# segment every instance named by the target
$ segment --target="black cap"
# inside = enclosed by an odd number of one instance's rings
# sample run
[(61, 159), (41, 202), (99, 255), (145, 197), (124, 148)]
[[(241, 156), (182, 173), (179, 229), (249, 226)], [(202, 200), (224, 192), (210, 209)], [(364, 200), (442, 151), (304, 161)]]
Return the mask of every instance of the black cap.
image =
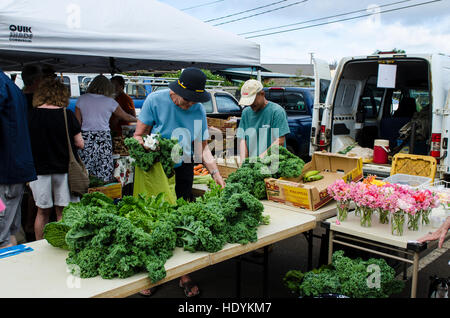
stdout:
[(178, 80), (173, 82), (169, 84), (169, 88), (173, 91), (178, 95), (189, 101), (196, 102), (206, 102), (210, 100), (210, 95), (205, 89), (206, 80), (206, 76), (200, 69), (193, 67), (189, 67), (184, 69), (180, 76)]

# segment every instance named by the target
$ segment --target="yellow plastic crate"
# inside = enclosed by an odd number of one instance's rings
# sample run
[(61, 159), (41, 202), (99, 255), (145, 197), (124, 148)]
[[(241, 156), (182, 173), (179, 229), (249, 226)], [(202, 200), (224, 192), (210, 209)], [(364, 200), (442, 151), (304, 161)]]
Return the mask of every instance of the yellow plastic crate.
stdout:
[(399, 153), (395, 155), (392, 162), (392, 166), (390, 175), (401, 174), (420, 176), (431, 178), (433, 183), (436, 173), (437, 163), (436, 158), (429, 156), (406, 154)]

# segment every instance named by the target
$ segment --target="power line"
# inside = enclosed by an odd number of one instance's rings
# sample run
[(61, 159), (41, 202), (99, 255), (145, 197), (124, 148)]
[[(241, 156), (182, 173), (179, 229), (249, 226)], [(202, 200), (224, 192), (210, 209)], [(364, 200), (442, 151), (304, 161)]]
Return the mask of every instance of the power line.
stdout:
[(226, 18), (242, 14), (260, 9), (278, 4), (284, 2), (289, 1), (287, 0), (281, 0), (283, 1), (273, 2), (266, 5), (254, 8), (236, 13), (220, 17), (204, 21), (205, 22), (210, 22), (223, 19)]
[(265, 36), (278, 34), (288, 32), (304, 29), (310, 28), (318, 26), (321, 26), (334, 23), (351, 20), (365, 17), (370, 16), (376, 14), (386, 13), (400, 10), (419, 6), (441, 1), (443, 0), (435, 0), (422, 3), (407, 6), (391, 9), (386, 10), (375, 13), (373, 13), (362, 15), (356, 17), (352, 17), (338, 20), (334, 21), (321, 23), (313, 25), (297, 28), (291, 29), (275, 32), (258, 35), (247, 37), (245, 38), (247, 39), (261, 37)]
[(186, 8), (182, 9), (179, 10), (183, 11), (186, 11), (192, 9), (201, 7), (209, 5), (220, 2), (222, 2), (225, 0), (216, 0), (218, 1), (213, 1), (201, 4)]
[[(367, 8), (363, 9), (362, 9), (345, 13), (330, 16), (304, 21), (285, 25), (274, 27), (251, 31), (238, 34), (239, 35), (243, 35), (262, 32), (286, 27), (314, 22), (327, 19), (334, 18), (338, 17), (367, 11)], [(378, 6), (379, 7), (385, 7), (411, 1), (413, 0), (402, 0), (404, 1), (393, 2), (395, 3), (386, 4)]]
[(255, 14), (237, 19), (223, 22), (218, 24), (213, 25), (216, 26), (217, 26), (234, 22), (246, 19), (257, 16), (275, 11), (286, 8), (292, 6), (309, 1), (307, 0), (302, 0), (304, 1), (300, 1), (280, 7), (270, 10), (265, 11)]

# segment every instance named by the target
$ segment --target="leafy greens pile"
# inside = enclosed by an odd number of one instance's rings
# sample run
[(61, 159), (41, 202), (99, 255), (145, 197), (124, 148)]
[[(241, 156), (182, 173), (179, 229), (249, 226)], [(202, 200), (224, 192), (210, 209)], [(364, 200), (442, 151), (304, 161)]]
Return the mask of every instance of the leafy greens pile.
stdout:
[(69, 250), (69, 255), (66, 260), (67, 264), (76, 264), (82, 279), (99, 275), (103, 278), (125, 278), (146, 269), (152, 282), (157, 282), (166, 276), (164, 264), (173, 254), (175, 247), (180, 247), (192, 252), (198, 251), (217, 252), (227, 243), (245, 243), (257, 241), (257, 226), (268, 223), (268, 219), (262, 215), (263, 209), (262, 203), (246, 191), (235, 192), (231, 189), (222, 190), (217, 184), (202, 197), (193, 202), (187, 202), (180, 198), (174, 207), (166, 202), (163, 194), (152, 197), (140, 195), (136, 197), (125, 196), (117, 205), (102, 193), (85, 194), (79, 203), (70, 203), (63, 211), (62, 221), (47, 224), (44, 230), (44, 237), (51, 245)]
[(254, 157), (246, 158), (239, 169), (229, 175), (227, 179), (227, 187), (230, 185), (236, 186), (249, 192), (258, 199), (267, 199), (266, 188), (264, 180), (266, 178), (289, 178), (298, 177), (301, 175), (305, 162), (300, 158), (291, 153), (284, 147), (274, 145), (267, 150), (267, 155), (262, 158)]
[[(354, 259), (344, 256), (344, 251), (340, 250), (334, 253), (332, 257), (332, 264), (304, 273), (297, 270), (288, 271), (283, 279), (286, 287), (292, 291), (302, 296), (317, 296), (328, 293), (345, 295), (352, 298), (386, 298), (393, 294), (400, 293), (404, 287), (404, 282), (395, 279), (395, 272), (393, 268), (388, 265), (384, 259), (369, 258), (366, 262), (360, 258)], [(369, 266), (375, 266), (379, 269), (380, 276), (379, 289), (376, 285), (376, 281), (371, 280), (372, 273)]]
[[(134, 196), (126, 196), (117, 204), (102, 193), (85, 194), (79, 203), (70, 203), (63, 211), (62, 221), (47, 224), (44, 230), (44, 237), (51, 245), (69, 250), (67, 264), (76, 264), (82, 279), (99, 275), (103, 278), (124, 278), (145, 270), (154, 284), (166, 276), (164, 265), (177, 246), (192, 252), (198, 251), (217, 252), (227, 243), (245, 244), (257, 241), (257, 229), (260, 224), (268, 224), (268, 218), (263, 216), (263, 204), (258, 200), (266, 197), (264, 177), (292, 177), (300, 175), (304, 162), (289, 152), (283, 146), (276, 149), (270, 149), (264, 159), (246, 160), (241, 168), (229, 176), (225, 189), (217, 185), (210, 185), (211, 190), (191, 203), (180, 198), (174, 206), (165, 201), (163, 193), (152, 197), (142, 195)], [(125, 142), (136, 165), (146, 171), (158, 160), (162, 163), (167, 176), (173, 175), (172, 149), (178, 142), (158, 137), (158, 150), (148, 152), (134, 138), (127, 138)]]

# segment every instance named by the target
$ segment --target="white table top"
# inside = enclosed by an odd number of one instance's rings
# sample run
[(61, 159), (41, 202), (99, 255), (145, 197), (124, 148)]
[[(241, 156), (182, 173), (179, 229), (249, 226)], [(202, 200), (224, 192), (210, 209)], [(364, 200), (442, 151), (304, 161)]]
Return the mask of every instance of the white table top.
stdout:
[(337, 217), (331, 218), (325, 221), (330, 225), (330, 230), (337, 232), (355, 236), (401, 248), (407, 248), (408, 243), (416, 244), (419, 245), (416, 240), (437, 229), (429, 225), (425, 226), (419, 225), (419, 231), (411, 231), (407, 229), (407, 217), (405, 217), (405, 226), (403, 236), (394, 236), (391, 232), (391, 224), (380, 224), (378, 214), (374, 214), (372, 217), (372, 227), (362, 227), (360, 224), (360, 216), (355, 216), (354, 211), (350, 211), (347, 219), (339, 224), (336, 224)]
[(336, 201), (333, 200), (324, 206), (317, 210), (313, 211), (306, 209), (277, 202), (268, 200), (264, 200), (260, 202), (262, 202), (264, 206), (268, 208), (271, 207), (277, 207), (291, 211), (301, 213), (315, 217), (316, 221), (319, 222), (323, 221), (329, 218), (337, 215), (336, 205)]
[[(34, 249), (34, 251), (0, 259), (0, 297), (7, 298), (11, 297), (26, 298), (54, 298), (69, 297), (76, 298), (99, 297), (125, 297), (136, 293), (152, 286), (147, 273), (141, 273), (125, 279), (103, 279), (98, 276), (93, 278), (81, 279), (73, 276), (68, 272), (65, 260), (69, 251), (53, 247), (45, 240), (41, 240), (24, 244)], [(173, 255), (165, 264), (167, 274), (166, 278), (154, 285), (161, 284), (197, 270), (226, 260), (312, 229), (316, 226), (315, 218), (307, 215), (275, 207), (265, 207), (264, 214), (270, 216), (270, 224), (258, 227), (258, 241), (247, 245), (233, 244), (228, 244), (220, 251), (216, 253), (199, 252), (193, 253), (176, 248)]]

